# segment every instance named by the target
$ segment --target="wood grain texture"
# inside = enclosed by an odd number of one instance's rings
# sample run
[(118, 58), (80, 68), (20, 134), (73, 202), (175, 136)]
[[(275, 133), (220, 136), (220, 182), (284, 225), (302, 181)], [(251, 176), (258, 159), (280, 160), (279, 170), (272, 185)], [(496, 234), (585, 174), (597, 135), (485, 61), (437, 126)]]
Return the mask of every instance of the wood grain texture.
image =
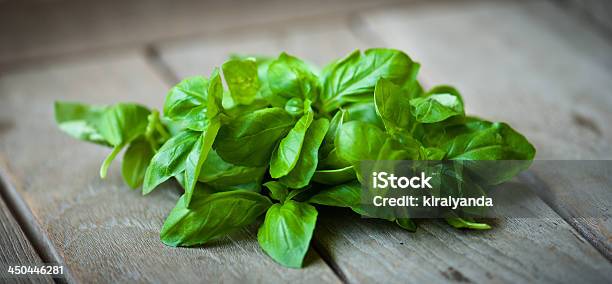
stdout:
[[(321, 212), (314, 239), (319, 252), (324, 255), (348, 282), (369, 283), (384, 280), (391, 283), (421, 282), (534, 282), (568, 282), (580, 280), (602, 282), (611, 280), (610, 265), (590, 244), (534, 194), (523, 187), (519, 187), (524, 198), (518, 201), (516, 209), (525, 211), (538, 218), (507, 218), (497, 221), (494, 230), (486, 232), (460, 231), (434, 221), (423, 222), (421, 229), (415, 234), (408, 233), (387, 222), (363, 219), (337, 210)], [(299, 25), (285, 25), (264, 31), (246, 30), (242, 33), (197, 39), (180, 43), (166, 44), (159, 47), (161, 57), (179, 77), (206, 73), (222, 63), (229, 53), (244, 52), (273, 55), (283, 50), (320, 65), (356, 49), (381, 44), (375, 40), (359, 36), (354, 33), (360, 23), (346, 19), (338, 19), (323, 23)]]
[[(457, 86), (464, 96), (468, 113), (494, 120), (508, 122), (532, 141), (538, 151), (536, 158), (542, 160), (608, 160), (612, 158), (612, 128), (608, 127), (612, 119), (612, 97), (609, 92), (612, 88), (612, 43), (566, 11), (546, 1), (506, 2), (474, 1), (464, 5), (445, 3), (436, 5), (415, 7), (404, 6), (393, 9), (382, 9), (374, 13), (363, 14), (364, 26), (371, 32), (377, 33), (384, 42), (408, 52), (422, 64), (422, 75), (432, 84), (448, 83)], [(562, 216), (581, 232), (610, 259), (612, 221), (609, 210), (610, 198), (610, 182), (602, 181), (586, 193), (580, 180), (561, 181), (552, 161), (548, 169), (540, 169), (546, 187), (534, 184), (540, 195)], [(589, 202), (575, 202), (582, 199), (600, 200), (606, 206), (595, 206)], [(586, 216), (600, 216), (589, 221), (575, 219)], [(601, 210), (594, 215), (590, 213), (593, 207)], [(567, 196), (551, 200), (550, 196)]]
[(284, 0), (242, 1), (238, 0), (222, 1), (208, 1), (186, 0), (173, 1), (159, 0), (98, 1), (92, 0), (64, 0), (60, 1), (8, 1), (0, 4), (0, 33), (2, 40), (0, 47), (0, 69), (30, 63), (37, 64), (41, 59), (78, 52), (130, 46), (140, 46), (156, 40), (181, 37), (201, 33), (217, 33), (223, 30), (249, 25), (259, 25), (280, 22), (287, 19), (352, 12), (359, 9), (380, 5), (380, 1), (336, 1), (316, 0), (312, 1)]
[(10, 74), (0, 77), (0, 126), (0, 156), (6, 161), (13, 185), (30, 207), (35, 219), (63, 257), (74, 280), (80, 282), (150, 282), (173, 283), (206, 282), (288, 282), (325, 283), (338, 281), (332, 271), (315, 253), (311, 253), (303, 270), (286, 269), (274, 263), (258, 246), (255, 227), (245, 229), (202, 248), (173, 248), (164, 246), (159, 240), (159, 234), (163, 221), (178, 199), (177, 189), (170, 184), (164, 186), (149, 196), (143, 197), (139, 191), (131, 191), (121, 180), (118, 161), (114, 163), (106, 180), (100, 180), (97, 174), (101, 162), (110, 149), (72, 139), (58, 130), (53, 119), (53, 104), (55, 100), (67, 100), (103, 104), (124, 101), (135, 101), (159, 108), (168, 88), (138, 52), (128, 52), (124, 54), (92, 56), (85, 60), (71, 61)]
[(520, 184), (508, 184), (503, 189), (520, 198), (512, 201), (512, 208), (504, 208), (500, 213), (523, 217), (501, 218), (487, 221), (493, 225), (493, 229), (488, 231), (466, 231), (454, 229), (442, 221), (430, 220), (419, 220), (417, 233), (409, 233), (389, 222), (370, 219), (363, 219), (351, 212), (334, 210), (330, 212), (322, 211), (316, 236), (320, 246), (329, 253), (328, 257), (340, 267), (349, 282), (366, 283), (383, 279), (389, 283), (426, 283), (449, 282), (500, 283), (606, 283), (612, 279), (612, 266), (580, 235), (527, 188)]
[[(9, 210), (5, 202), (0, 197), (0, 262), (2, 269), (6, 269), (6, 265), (42, 265), (42, 260), (34, 249), (17, 222)], [(4, 279), (0, 275), (0, 282), (29, 283), (53, 283), (52, 277), (47, 276), (25, 277)]]

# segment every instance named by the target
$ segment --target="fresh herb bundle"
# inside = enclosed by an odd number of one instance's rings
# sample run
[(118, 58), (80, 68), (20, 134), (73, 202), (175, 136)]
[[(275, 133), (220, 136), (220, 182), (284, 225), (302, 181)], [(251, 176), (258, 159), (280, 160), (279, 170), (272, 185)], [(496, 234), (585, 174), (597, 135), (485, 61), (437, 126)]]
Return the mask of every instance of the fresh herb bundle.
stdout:
[[(143, 194), (149, 193), (166, 180), (174, 177), (185, 191), (164, 223), (161, 233), (162, 242), (171, 246), (202, 245), (231, 231), (253, 223), (265, 213), (265, 218), (258, 231), (258, 241), (265, 252), (280, 264), (290, 267), (301, 267), (313, 233), (318, 213), (314, 205), (347, 207), (360, 214), (365, 213), (360, 206), (359, 162), (366, 160), (525, 160), (518, 167), (501, 171), (490, 184), (503, 182), (527, 167), (535, 154), (535, 149), (524, 137), (504, 123), (494, 123), (465, 115), (463, 100), (458, 91), (448, 86), (439, 86), (425, 92), (417, 80), (419, 65), (402, 52), (390, 49), (370, 49), (363, 52), (355, 51), (345, 58), (332, 62), (320, 71), (296, 57), (283, 53), (277, 58), (232, 56), (221, 68), (227, 89), (223, 85), (219, 69), (215, 69), (209, 77), (196, 76), (185, 79), (169, 90), (161, 118), (158, 112), (137, 104), (121, 103), (110, 106), (91, 106), (78, 103), (60, 102), (55, 103), (56, 121), (62, 130), (75, 138), (111, 147), (112, 151), (104, 161), (100, 170), (101, 177), (106, 176), (108, 167), (119, 152), (125, 148), (121, 172), (126, 183), (133, 188), (143, 187)], [(447, 223), (458, 228), (487, 229), (489, 225), (450, 214)], [(409, 218), (389, 218), (408, 231), (416, 231), (416, 224)]]

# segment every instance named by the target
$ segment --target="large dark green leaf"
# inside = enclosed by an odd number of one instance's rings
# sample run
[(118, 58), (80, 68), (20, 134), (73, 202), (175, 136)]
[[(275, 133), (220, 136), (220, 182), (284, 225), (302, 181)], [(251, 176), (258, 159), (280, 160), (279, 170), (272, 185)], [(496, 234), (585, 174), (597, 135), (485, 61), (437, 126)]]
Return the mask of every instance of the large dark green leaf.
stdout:
[(351, 163), (356, 163), (365, 160), (375, 160), (378, 154), (380, 149), (384, 143), (387, 135), (379, 128), (371, 124), (359, 121), (349, 121), (351, 122), (344, 123), (335, 142), (337, 152), (339, 157)]
[(257, 189), (261, 181), (267, 168), (265, 167), (248, 167), (235, 165), (225, 161), (213, 150), (211, 150), (202, 166), (198, 180), (223, 191), (253, 183)]
[(252, 223), (272, 205), (271, 201), (261, 194), (247, 191), (235, 191), (221, 192), (209, 194), (204, 190), (196, 190), (192, 198), (191, 206), (187, 207), (184, 195), (179, 199), (175, 208), (171, 211), (164, 224), (161, 233), (161, 239), (164, 244), (171, 246), (190, 246), (204, 244), (211, 240), (222, 236), (232, 231)]
[(362, 54), (358, 51), (353, 52), (347, 57), (341, 60), (328, 65), (323, 71), (322, 75), (323, 87), (322, 97), (323, 101), (323, 111), (327, 112), (336, 108), (347, 102), (354, 102), (358, 101), (371, 100), (371, 95), (378, 80), (384, 77), (397, 84), (402, 84), (406, 81), (411, 70), (412, 61), (407, 55), (400, 51), (391, 49), (369, 49)]
[(269, 208), (264, 222), (260, 228), (258, 234), (258, 240), (260, 245), (265, 252), (277, 262), (287, 267), (298, 268), (302, 266), (303, 260), (308, 248), (315, 227), (317, 216), (317, 212), (314, 207), (306, 203), (302, 203), (291, 200), (287, 200), (282, 204), (276, 204)]
[(280, 139), (285, 136), (294, 124), (294, 118), (281, 108), (268, 108), (248, 113), (234, 119), (227, 124), (222, 126), (215, 141), (214, 146), (218, 153), (224, 160), (237, 165), (248, 166), (264, 166), (269, 163), (271, 154)]
[(286, 176), (281, 177), (279, 181), (291, 188), (301, 188), (307, 186), (313, 176), (318, 164), (318, 151), (329, 126), (329, 120), (322, 118), (313, 122), (306, 134), (298, 160), (296, 164), (290, 172)]

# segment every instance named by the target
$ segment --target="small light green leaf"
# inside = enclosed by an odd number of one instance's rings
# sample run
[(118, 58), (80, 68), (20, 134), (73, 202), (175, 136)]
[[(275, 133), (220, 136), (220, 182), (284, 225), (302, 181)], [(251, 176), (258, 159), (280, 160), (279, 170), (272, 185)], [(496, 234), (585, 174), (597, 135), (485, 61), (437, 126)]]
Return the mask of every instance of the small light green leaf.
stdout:
[(410, 112), (410, 101), (407, 92), (402, 89), (387, 79), (381, 78), (376, 85), (374, 95), (374, 99), (377, 113), (379, 114), (388, 132), (394, 133), (410, 127), (412, 122), (412, 118)]
[(172, 88), (167, 94), (164, 106), (164, 116), (180, 124), (189, 129), (201, 131), (206, 128), (207, 121), (207, 103), (208, 97), (207, 90), (209, 87), (209, 81), (205, 78), (201, 76), (193, 76), (185, 79)]
[(61, 130), (73, 137), (82, 140), (108, 146), (110, 143), (106, 141), (92, 123), (95, 118), (105, 111), (105, 107), (94, 106), (78, 103), (57, 101), (54, 105), (55, 120)]
[(278, 178), (286, 175), (292, 170), (298, 161), (307, 130), (313, 119), (313, 112), (308, 112), (300, 118), (296, 124), (282, 140), (272, 154), (270, 165), (270, 174), (272, 178)]
[(215, 68), (211, 74), (210, 79), (207, 90), (207, 107), (206, 116), (209, 121), (216, 117), (220, 113), (223, 111), (223, 94), (224, 92), (222, 83), (218, 68)]
[(318, 77), (310, 71), (310, 67), (301, 60), (285, 53), (282, 53), (277, 59), (270, 63), (267, 75), (269, 86), (273, 94), (285, 98), (285, 99), (296, 98), (315, 100), (317, 97), (320, 89)]
[(275, 200), (282, 202), (286, 200), (288, 194), (288, 190), (286, 186), (279, 182), (275, 181), (270, 181), (264, 184), (264, 185), (270, 192), (270, 197)]
[(218, 119), (214, 118), (208, 125), (206, 130), (202, 133), (189, 154), (185, 162), (185, 201), (189, 204), (196, 184), (198, 180), (202, 166), (207, 157), (209, 152), (212, 148), (213, 143), (220, 127), (220, 123)]
[(147, 108), (137, 104), (127, 103), (120, 103), (107, 108), (99, 115), (92, 119), (92, 125), (109, 144), (114, 146), (113, 150), (104, 161), (100, 169), (100, 177), (105, 178), (109, 167), (116, 156), (124, 147), (137, 138), (145, 133), (148, 123), (148, 117), (150, 112)]
[(407, 218), (399, 218), (395, 220), (395, 221), (397, 225), (406, 230), (412, 232), (416, 232), (417, 228), (417, 226), (411, 219)]
[(291, 188), (301, 188), (308, 185), (318, 165), (318, 151), (329, 126), (329, 120), (322, 118), (313, 122), (307, 131), (304, 140), (297, 162), (291, 171), (279, 179), (280, 182)]
[(128, 103), (120, 103), (107, 108), (98, 116), (92, 122), (94, 126), (99, 132), (102, 137), (110, 144), (114, 146), (124, 145), (132, 141), (142, 134), (144, 134), (148, 123), (148, 116), (150, 112), (147, 108), (140, 105)]
[(410, 100), (411, 111), (418, 122), (425, 123), (433, 123), (445, 120), (450, 117), (460, 115), (464, 115), (464, 110), (463, 101), (459, 93), (454, 88), (447, 86), (438, 86), (431, 90), (423, 97), (414, 98)]
[(124, 154), (123, 158), (121, 171), (124, 181), (132, 188), (138, 188), (143, 182), (146, 170), (151, 160), (154, 155), (154, 151), (149, 142), (144, 139), (137, 139), (131, 143)]
[(250, 104), (255, 98), (260, 87), (258, 75), (258, 67), (256, 61), (250, 57), (245, 59), (231, 59), (222, 65), (223, 73), (233, 100), (239, 104)]
[(309, 247), (310, 242), (315, 227), (317, 216), (317, 212), (314, 207), (306, 203), (302, 203), (291, 200), (287, 200), (282, 204), (276, 204), (269, 208), (264, 222), (258, 232), (258, 240), (260, 245), (265, 252), (277, 262), (287, 267), (296, 268), (302, 267), (303, 260)]
[(211, 240), (222, 236), (230, 232), (252, 223), (272, 205), (271, 201), (266, 197), (258, 193), (240, 190), (236, 191), (220, 192), (211, 194), (204, 190), (198, 190), (193, 193), (191, 206), (187, 207), (184, 194), (178, 201), (176, 207), (172, 210), (164, 223), (160, 236), (163, 243), (170, 246), (191, 246), (204, 244)]
[(456, 217), (451, 217), (445, 218), (446, 222), (450, 225), (458, 229), (469, 229), (486, 230), (491, 229), (491, 226), (485, 223), (482, 223), (472, 222), (459, 217), (454, 216)]

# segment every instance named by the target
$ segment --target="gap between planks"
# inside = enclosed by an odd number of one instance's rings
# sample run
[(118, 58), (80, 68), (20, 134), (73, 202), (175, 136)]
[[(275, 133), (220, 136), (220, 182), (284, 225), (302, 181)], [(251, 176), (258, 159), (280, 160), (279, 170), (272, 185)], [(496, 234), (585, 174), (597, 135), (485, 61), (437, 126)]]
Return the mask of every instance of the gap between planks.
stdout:
[(44, 264), (57, 264), (63, 266), (64, 272), (64, 278), (52, 278), (57, 283), (74, 283), (76, 282), (69, 268), (65, 263), (63, 259), (52, 244), (47, 235), (43, 232), (29, 207), (24, 201), (21, 196), (12, 185), (14, 181), (8, 173), (8, 164), (0, 154), (0, 196), (4, 201), (6, 205), (35, 251), (41, 259)]

